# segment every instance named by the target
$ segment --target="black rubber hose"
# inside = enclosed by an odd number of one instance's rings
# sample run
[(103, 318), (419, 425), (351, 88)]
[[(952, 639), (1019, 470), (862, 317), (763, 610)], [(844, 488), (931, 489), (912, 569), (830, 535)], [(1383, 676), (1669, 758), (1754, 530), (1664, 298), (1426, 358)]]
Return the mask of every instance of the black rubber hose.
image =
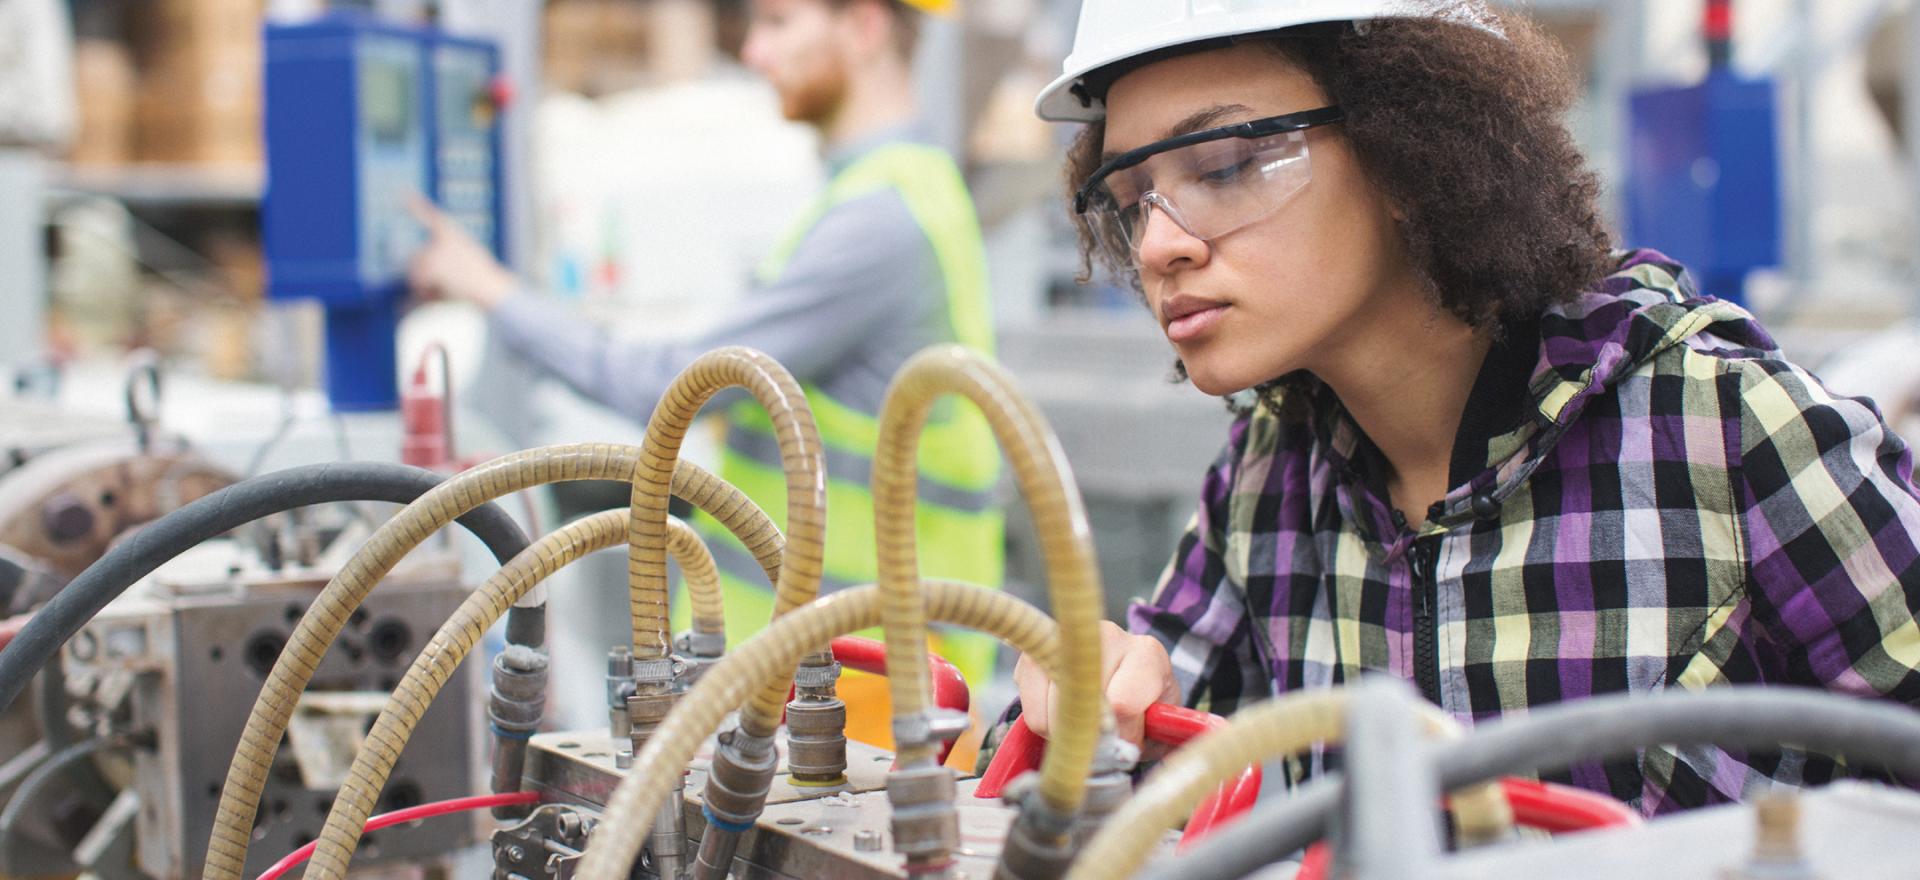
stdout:
[[(57, 655), (63, 645), (114, 598), (162, 564), (201, 543), (260, 518), (309, 505), (347, 501), (411, 502), (442, 482), (443, 474), (406, 465), (378, 462), (345, 462), (298, 467), (252, 477), (195, 501), (141, 528), (81, 573), (40, 610), (0, 654), (0, 712), (11, 706), (35, 675)], [(459, 518), (458, 522), (482, 541), (503, 565), (528, 546), (527, 536), (499, 505), (488, 503)]]
[[(1449, 791), (1498, 777), (1559, 770), (1580, 761), (1627, 757), (1640, 749), (1666, 745), (1703, 745), (1752, 750), (1777, 749), (1784, 744), (1824, 754), (1845, 756), (1849, 765), (1883, 768), (1909, 778), (1920, 778), (1920, 712), (1905, 705), (1803, 689), (1760, 687), (1728, 687), (1699, 692), (1609, 695), (1533, 709), (1524, 717), (1484, 724), (1461, 740), (1436, 746), (1433, 753), (1443, 788)], [(1295, 796), (1257, 809), (1210, 837), (1186, 855), (1152, 865), (1138, 876), (1160, 880), (1219, 880), (1241, 877), (1289, 856), (1323, 836), (1338, 803), (1339, 775), (1332, 775), (1304, 786)]]

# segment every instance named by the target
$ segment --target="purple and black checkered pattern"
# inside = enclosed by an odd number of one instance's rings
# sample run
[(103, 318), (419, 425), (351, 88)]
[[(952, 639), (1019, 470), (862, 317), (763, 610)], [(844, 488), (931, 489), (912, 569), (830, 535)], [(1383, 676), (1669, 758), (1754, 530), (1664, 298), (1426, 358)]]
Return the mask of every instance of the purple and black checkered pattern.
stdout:
[[(1732, 304), (1696, 298), (1680, 267), (1655, 252), (1625, 253), (1616, 275), (1540, 320), (1537, 359), (1514, 425), (1485, 440), (1485, 467), (1455, 487), (1416, 530), (1394, 515), (1378, 472), (1379, 455), (1324, 388), (1299, 420), (1263, 411), (1235, 422), (1226, 449), (1206, 477), (1199, 509), (1152, 600), (1133, 608), (1131, 626), (1166, 643), (1188, 704), (1223, 712), (1271, 693), (1337, 685), (1373, 672), (1400, 675), (1465, 724), (1593, 694), (1754, 683), (1814, 687), (1920, 705), (1920, 566), (1916, 566), (1920, 513), (1908, 448), (1867, 400), (1836, 396), (1785, 357), (1748, 314)], [(1634, 803), (1649, 815), (1741, 797), (1771, 783), (1818, 783), (1842, 772), (1834, 760), (1792, 751), (1766, 755), (1686, 748), (1646, 750), (1633, 759), (1577, 766), (1552, 777)], [(1288, 767), (1295, 781), (1326, 764), (1320, 753)]]

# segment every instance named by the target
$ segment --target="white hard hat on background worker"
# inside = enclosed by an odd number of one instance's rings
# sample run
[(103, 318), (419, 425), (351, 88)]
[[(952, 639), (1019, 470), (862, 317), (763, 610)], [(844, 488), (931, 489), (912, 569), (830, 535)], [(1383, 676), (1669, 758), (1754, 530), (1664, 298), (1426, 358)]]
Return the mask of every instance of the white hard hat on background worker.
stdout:
[(1442, 17), (1456, 19), (1498, 34), (1498, 25), (1465, 9), (1448, 9), (1448, 4), (1410, 0), (1197, 0), (1084, 0), (1071, 52), (1064, 61), (1062, 75), (1047, 86), (1036, 100), (1036, 111), (1043, 120), (1090, 123), (1105, 117), (1103, 98), (1084, 89), (1086, 76), (1116, 63), (1144, 60), (1154, 53), (1204, 42), (1323, 22), (1362, 21), (1385, 17)]

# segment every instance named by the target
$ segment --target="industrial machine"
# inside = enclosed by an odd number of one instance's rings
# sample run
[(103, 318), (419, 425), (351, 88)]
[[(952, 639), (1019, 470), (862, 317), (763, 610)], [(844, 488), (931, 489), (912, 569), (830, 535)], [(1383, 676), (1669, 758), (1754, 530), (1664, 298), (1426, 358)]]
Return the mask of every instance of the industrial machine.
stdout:
[[(291, 621), (298, 619), (332, 570), (296, 564), (273, 567), (241, 542), (221, 540), (182, 557), (112, 603), (68, 644), (64, 657), (70, 713), (91, 741), (111, 744), (131, 763), (131, 781), (107, 816), (130, 824), (131, 863), (153, 878), (190, 878), (202, 870), (198, 854), (213, 825), (218, 789), (247, 708), (243, 701), (216, 697), (255, 690), (285, 643)], [(261, 857), (252, 874), (269, 866), (269, 853), (291, 851), (315, 836), (350, 755), (359, 747), (369, 718), (430, 633), (464, 598), (457, 557), (443, 552), (419, 555), (387, 579), (380, 596), (357, 612), (340, 647), (319, 666), (315, 684), (300, 698), (289, 733), (289, 748), (265, 770), (264, 810), (254, 831)], [(448, 684), (449, 701), (426, 716), (420, 730), (433, 747), (408, 754), (382, 798), (382, 807), (395, 810), (471, 791), (479, 730), (472, 671), (456, 675)], [(471, 838), (471, 828), (449, 822), (375, 838), (367, 862), (428, 861), (457, 849)]]
[(1681, 87), (1651, 87), (1634, 91), (1629, 103), (1631, 131), (1624, 188), (1629, 239), (1660, 244), (1661, 249), (1693, 268), (1704, 279), (1702, 293), (1744, 304), (1745, 277), (1755, 269), (1777, 266), (1781, 260), (1781, 194), (1776, 83), (1770, 79), (1742, 77), (1732, 69), (1733, 0), (1710, 0), (1705, 7), (1704, 29), (1709, 50), (1710, 67), (1703, 82)]
[[(1849, 765), (1920, 779), (1920, 716), (1909, 707), (1772, 687), (1608, 696), (1550, 706), (1467, 730), (1390, 679), (1243, 705), (1230, 720), (1163, 705), (1147, 713), (1147, 736), (1177, 747), (1135, 785), (1140, 753), (1117, 738), (1099, 689), (1101, 592), (1085, 513), (1053, 432), (1004, 371), (959, 348), (933, 348), (909, 362), (883, 409), (873, 467), (880, 583), (819, 596), (824, 457), (797, 382), (763, 354), (726, 348), (696, 361), (665, 395), (642, 445), (574, 444), (522, 451), (388, 494), (413, 500), (382, 525), (297, 569), (272, 572), (196, 540), (273, 511), (372, 491), (347, 465), (248, 479), (155, 522), (148, 550), (113, 549), (37, 614), (0, 656), (0, 708), (21, 694), (23, 678), (59, 653), (91, 751), (131, 754), (133, 784), (108, 813), (138, 834), (94, 841), (89, 853), (127, 852), (154, 876), (337, 878), (394, 861), (436, 860), (466, 840), (466, 824), (417, 821), (481, 808), (494, 811), (487, 852), (496, 880), (864, 877), (1323, 877), (1652, 876), (1697, 880), (1910, 877), (1920, 794), (1862, 782), (1648, 821), (1629, 805), (1528, 778), (1578, 761), (1675, 743), (1761, 750), (1784, 743), (1846, 757)], [(956, 394), (987, 411), (1039, 531), (1053, 615), (1000, 592), (917, 576), (912, 528), (915, 434), (934, 402)], [(540, 583), (585, 554), (626, 545), (634, 637), (589, 674), (604, 680), (609, 722), (593, 730), (540, 731), (548, 669), (537, 612)], [(944, 746), (968, 727), (965, 683), (925, 653), (929, 622), (987, 630), (1047, 668), (1061, 689), (1053, 741), (1041, 742), (1016, 719), (978, 779), (944, 765)], [(680, 439), (706, 399), (741, 385), (767, 408), (788, 465), (786, 531), (731, 486), (678, 457)], [(765, 567), (783, 609), (758, 636), (730, 648), (712, 556), (694, 532), (666, 513), (670, 495), (716, 516)], [(633, 504), (577, 520), (531, 542), (488, 531), (492, 499), (546, 482), (627, 480)], [(836, 684), (841, 666), (886, 671), (893, 717), (890, 751), (849, 742)], [(462, 721), (478, 709), (468, 661), (504, 616), (508, 639), (490, 662), (491, 794), (456, 798), (479, 764)], [(504, 566), (471, 592), (455, 587), (432, 535), (456, 520), (484, 537)], [(126, 568), (125, 554), (162, 552), (178, 566), (93, 614), (60, 605), (73, 593), (125, 592), (95, 571)], [(1328, 743), (1342, 746), (1341, 770), (1261, 799), (1261, 765)], [(668, 633), (668, 559), (683, 571), (694, 627)], [(214, 688), (259, 695), (243, 719), (237, 699), (208, 712), (199, 696)], [(879, 644), (846, 637), (877, 624), (886, 634)], [(1516, 827), (1555, 832), (1550, 842), (1516, 837)]]
[(267, 186), (261, 216), (270, 298), (317, 300), (326, 311), (328, 395), (337, 412), (393, 410), (398, 402), (395, 340), (408, 263), (425, 234), (407, 207), (411, 198), (429, 198), (496, 254), (505, 254), (498, 116), (508, 94), (499, 76), (498, 52), (491, 43), (454, 37), (435, 29), (391, 24), (366, 15), (341, 13), (298, 24), (268, 26), (265, 33)]

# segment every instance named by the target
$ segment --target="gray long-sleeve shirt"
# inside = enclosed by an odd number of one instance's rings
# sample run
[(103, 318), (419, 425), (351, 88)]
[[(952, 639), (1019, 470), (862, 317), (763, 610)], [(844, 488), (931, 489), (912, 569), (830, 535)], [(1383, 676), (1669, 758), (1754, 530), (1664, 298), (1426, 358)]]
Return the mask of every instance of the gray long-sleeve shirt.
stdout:
[[(673, 378), (699, 355), (723, 345), (743, 345), (767, 353), (804, 382), (812, 382), (844, 404), (876, 413), (890, 379), (911, 354), (930, 344), (954, 340), (942, 276), (932, 247), (897, 190), (884, 188), (832, 206), (804, 235), (777, 279), (748, 291), (724, 320), (697, 336), (669, 342), (623, 339), (566, 308), (523, 292), (507, 298), (490, 314), (489, 328), (509, 347), (585, 395), (635, 419), (645, 421)], [(829, 172), (835, 174), (880, 145), (913, 138), (906, 129), (886, 132), (829, 154)]]

